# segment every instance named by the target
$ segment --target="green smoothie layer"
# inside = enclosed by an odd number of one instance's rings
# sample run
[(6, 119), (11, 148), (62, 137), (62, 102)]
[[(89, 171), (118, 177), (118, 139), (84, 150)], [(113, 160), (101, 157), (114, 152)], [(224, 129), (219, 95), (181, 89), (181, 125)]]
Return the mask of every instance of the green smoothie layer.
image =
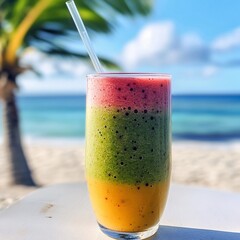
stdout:
[(86, 166), (87, 176), (97, 178), (103, 180), (112, 181), (122, 183), (150, 185), (154, 183), (169, 178), (170, 158), (169, 130), (170, 124), (169, 113), (156, 111), (147, 112), (146, 110), (140, 112), (136, 110), (96, 107), (91, 106), (87, 110), (87, 155)]

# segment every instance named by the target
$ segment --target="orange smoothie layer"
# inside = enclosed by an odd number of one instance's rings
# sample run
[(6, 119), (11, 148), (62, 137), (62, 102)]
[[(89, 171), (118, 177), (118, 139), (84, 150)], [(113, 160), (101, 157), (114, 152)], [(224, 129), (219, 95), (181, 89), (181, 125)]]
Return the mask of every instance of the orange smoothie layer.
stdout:
[(128, 232), (136, 232), (143, 231), (152, 227), (158, 223), (166, 202), (169, 184), (169, 180), (165, 180), (151, 185), (139, 185), (115, 183), (111, 182), (88, 178), (88, 187), (92, 203), (98, 222), (102, 225), (112, 230)]

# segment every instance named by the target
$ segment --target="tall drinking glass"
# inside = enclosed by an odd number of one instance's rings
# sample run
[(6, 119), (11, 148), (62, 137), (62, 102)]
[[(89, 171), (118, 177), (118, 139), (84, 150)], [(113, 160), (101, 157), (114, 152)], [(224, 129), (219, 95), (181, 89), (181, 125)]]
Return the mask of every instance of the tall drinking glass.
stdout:
[(118, 239), (141, 239), (149, 237), (157, 231), (160, 218), (166, 202), (169, 187), (171, 164), (171, 113), (170, 109), (171, 103), (170, 82), (171, 78), (169, 75), (136, 73), (132, 74), (122, 73), (101, 73), (88, 75), (86, 131), (86, 174), (91, 202), (99, 225), (102, 231), (109, 236)]

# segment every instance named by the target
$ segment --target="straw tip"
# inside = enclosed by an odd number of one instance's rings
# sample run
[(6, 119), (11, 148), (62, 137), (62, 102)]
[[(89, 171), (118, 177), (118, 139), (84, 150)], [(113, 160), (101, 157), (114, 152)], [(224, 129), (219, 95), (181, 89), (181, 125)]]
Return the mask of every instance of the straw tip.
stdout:
[(75, 1), (73, 0), (69, 0), (64, 3), (69, 4)]

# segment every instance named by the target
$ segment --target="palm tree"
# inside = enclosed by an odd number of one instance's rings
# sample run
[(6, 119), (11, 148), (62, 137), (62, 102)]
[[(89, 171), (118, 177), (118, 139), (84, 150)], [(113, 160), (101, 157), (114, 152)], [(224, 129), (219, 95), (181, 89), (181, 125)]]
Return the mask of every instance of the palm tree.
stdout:
[[(13, 184), (35, 185), (32, 175), (26, 159), (21, 141), (21, 135), (19, 127), (19, 123), (18, 110), (15, 99), (15, 89), (17, 89), (17, 77), (24, 72), (28, 70), (36, 71), (32, 66), (21, 66), (20, 61), (27, 49), (31, 47), (46, 54), (57, 55), (62, 55), (81, 58), (86, 58), (85, 54), (71, 52), (71, 51), (62, 45), (61, 39), (78, 37), (74, 25), (65, 5), (64, 0), (0, 0), (0, 96), (2, 104), (3, 114), (4, 143), (7, 160), (11, 165), (12, 175), (11, 180)], [(123, 15), (133, 16), (137, 14), (146, 15), (151, 10), (152, 4), (152, 0), (90, 0), (78, 0), (77, 5), (80, 6), (79, 10), (86, 25), (90, 32), (98, 32), (107, 33), (111, 32), (116, 21), (116, 16)], [(117, 66), (107, 59), (101, 59), (105, 65), (110, 67)]]

